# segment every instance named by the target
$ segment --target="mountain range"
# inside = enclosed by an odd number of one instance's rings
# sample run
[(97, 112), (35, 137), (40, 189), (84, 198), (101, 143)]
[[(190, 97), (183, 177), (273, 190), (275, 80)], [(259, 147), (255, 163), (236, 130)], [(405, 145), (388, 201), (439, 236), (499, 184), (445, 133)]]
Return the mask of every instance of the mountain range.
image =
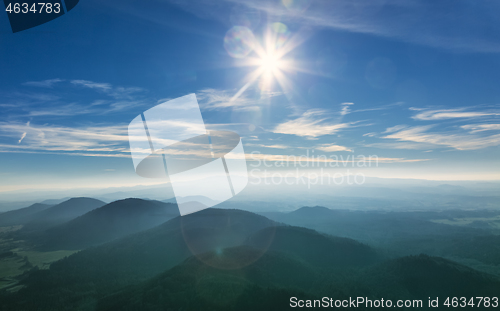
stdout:
[(176, 204), (130, 198), (113, 202), (92, 210), (85, 214), (63, 224), (47, 229), (45, 233), (40, 237), (43, 238), (42, 247), (46, 250), (69, 249), (67, 250), (81, 249), (111, 241), (118, 238), (154, 227), (161, 224), (172, 218), (179, 216), (179, 211)]
[(106, 204), (99, 200), (80, 197), (82, 198), (73, 198), (40, 211), (33, 215), (33, 219), (25, 223), (22, 229), (25, 232), (31, 232), (43, 230), (64, 223), (89, 212)]
[[(355, 213), (345, 210), (332, 210), (321, 207), (306, 207), (290, 213), (269, 213), (272, 220), (262, 215), (240, 210), (211, 208), (181, 217), (175, 204), (143, 199), (125, 199), (106, 204), (98, 200), (75, 198), (53, 206), (35, 205), (19, 211), (9, 221), (25, 222), (25, 227), (31, 230), (27, 236), (39, 251), (70, 249), (83, 249), (76, 253), (53, 263), (48, 270), (31, 269), (19, 277), (18, 292), (0, 291), (0, 310), (161, 310), (165, 309), (202, 310), (226, 310), (287, 309), (292, 296), (308, 299), (320, 299), (325, 296), (341, 299), (359, 296), (393, 299), (418, 299), (462, 295), (496, 295), (500, 290), (500, 283), (498, 278), (450, 260), (434, 256), (420, 255), (399, 257), (383, 248), (377, 248), (345, 236), (335, 236), (325, 232), (328, 227), (331, 233), (346, 227), (345, 231), (358, 235), (361, 229), (380, 235), (384, 228), (388, 234), (404, 233), (400, 239), (412, 237), (419, 228), (431, 236), (452, 236), (456, 233), (469, 234), (472, 241), (482, 241), (481, 247), (498, 240), (478, 237), (476, 229), (453, 227), (436, 223), (427, 224), (429, 215), (402, 216), (394, 213)], [(496, 257), (488, 256), (491, 262), (496, 263)], [(317, 226), (321, 231), (307, 228)], [(61, 217), (53, 216), (59, 211)]]

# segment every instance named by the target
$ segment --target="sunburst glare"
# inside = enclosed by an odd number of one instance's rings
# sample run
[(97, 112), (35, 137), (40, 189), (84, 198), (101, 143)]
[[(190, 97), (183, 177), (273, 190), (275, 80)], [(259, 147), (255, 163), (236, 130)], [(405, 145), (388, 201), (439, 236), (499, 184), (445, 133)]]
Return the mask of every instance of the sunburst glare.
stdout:
[(237, 98), (253, 84), (257, 82), (261, 91), (269, 91), (273, 86), (276, 81), (282, 89), (285, 92), (292, 88), (291, 82), (286, 76), (285, 72), (289, 72), (297, 70), (296, 66), (291, 59), (287, 59), (286, 55), (295, 48), (302, 42), (297, 35), (292, 37), (286, 25), (282, 23), (273, 23), (268, 27), (266, 32), (262, 39), (264, 45), (256, 39), (253, 44), (253, 55), (249, 55), (240, 65), (245, 66), (257, 67), (254, 71), (250, 72), (244, 79), (244, 84), (237, 93), (233, 96), (233, 100)]

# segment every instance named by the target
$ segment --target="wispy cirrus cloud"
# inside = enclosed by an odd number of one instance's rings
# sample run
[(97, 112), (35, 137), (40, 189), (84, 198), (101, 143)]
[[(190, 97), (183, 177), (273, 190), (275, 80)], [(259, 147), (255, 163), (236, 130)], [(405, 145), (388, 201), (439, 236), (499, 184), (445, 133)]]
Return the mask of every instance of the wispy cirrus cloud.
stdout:
[[(35, 86), (49, 88), (51, 89), (44, 92), (32, 92), (28, 90), (24, 92), (15, 91), (1, 94), (0, 100), (2, 101), (0, 107), (4, 108), (4, 112), (11, 118), (34, 117), (50, 117), (73, 116), (91, 114), (99, 115), (128, 110), (155, 101), (153, 100), (147, 100), (142, 93), (146, 91), (137, 87), (128, 87), (114, 86), (108, 83), (97, 83), (92, 81), (82, 80), (72, 80), (67, 83), (62, 83), (66, 80), (60, 79), (52, 79), (43, 81), (23, 83), (26, 86)], [(89, 104), (81, 100), (81, 93), (74, 86), (85, 88), (91, 90), (91, 94), (84, 96), (84, 98), (91, 98)]]
[(48, 88), (52, 88), (55, 84), (65, 81), (66, 80), (57, 78), (55, 79), (49, 79), (41, 81), (29, 81), (24, 83), (23, 85), (31, 86)]
[(429, 131), (435, 126), (431, 125), (426, 126), (422, 126), (408, 127), (385, 136), (383, 138), (396, 140), (402, 142), (422, 143), (428, 146), (447, 147), (459, 150), (475, 150), (500, 145), (500, 134), (485, 136), (474, 135), (457, 132), (433, 132)]
[(175, 4), (188, 11), (204, 18), (217, 19), (229, 25), (229, 11), (231, 7), (237, 6), (259, 11), (271, 19), (279, 19), (306, 27), (326, 28), (393, 38), (397, 40), (462, 52), (481, 52), (492, 53), (500, 51), (500, 39), (496, 35), (500, 30), (500, 22), (497, 17), (500, 11), (500, 4), (496, 1), (489, 1), (473, 2), (465, 0), (446, 1), (445, 4), (438, 1), (392, 0), (377, 0), (365, 1), (361, 0), (341, 1), (320, 0), (316, 1), (278, 1), (256, 0), (207, 0), (187, 1), (171, 0)]
[(72, 80), (71, 82), (73, 85), (80, 86), (100, 91), (108, 95), (117, 99), (130, 99), (134, 94), (139, 93), (145, 91), (144, 89), (137, 87), (123, 87), (119, 86), (115, 87), (109, 83), (104, 83), (85, 80)]
[[(261, 161), (263, 160), (271, 162), (288, 162), (296, 164), (303, 162), (328, 163), (336, 164), (344, 163), (352, 161), (353, 157), (350, 155), (345, 158), (341, 155), (340, 156), (334, 155), (327, 157), (300, 155), (283, 155), (269, 154), (253, 153), (251, 154), (246, 154), (247, 161)], [(369, 156), (371, 157), (362, 157), (364, 161), (370, 162), (381, 163), (408, 163), (428, 161), (431, 159), (418, 159), (399, 158)]]
[(314, 149), (320, 150), (326, 152), (333, 152), (346, 151), (350, 152), (354, 151), (350, 148), (344, 146), (333, 144), (325, 144), (318, 146)]
[[(148, 143), (148, 137), (138, 132), (130, 131), (128, 124), (108, 125), (94, 125), (74, 127), (56, 125), (13, 122), (0, 122), (0, 152), (25, 153), (49, 153), (85, 156), (120, 157), (130, 157), (130, 141), (138, 141)], [(169, 126), (182, 128), (185, 132), (191, 132), (195, 135), (200, 132), (199, 124), (187, 122), (170, 122)], [(197, 154), (196, 148), (189, 150), (178, 147), (178, 152), (171, 148), (168, 153), (177, 154)], [(157, 142), (166, 146), (176, 142), (161, 135), (154, 138)], [(145, 152), (149, 154), (151, 150), (148, 145), (147, 149), (136, 149), (135, 152)], [(149, 122), (147, 126), (155, 127), (154, 123)], [(159, 126), (166, 126), (160, 122)], [(192, 143), (187, 145), (192, 147)]]
[(390, 133), (398, 131), (407, 127), (406, 125), (395, 125), (397, 126), (390, 127), (386, 129), (383, 133)]
[(343, 116), (349, 114), (351, 112), (350, 107), (350, 106), (355, 104), (352, 103), (342, 103), (341, 106), (342, 106), (340, 114)]
[(105, 126), (90, 126), (74, 128), (62, 126), (46, 125), (40, 125), (31, 123), (7, 122), (0, 122), (0, 133), (2, 152), (25, 152), (34, 153), (43, 152), (47, 153), (54, 152), (72, 154), (77, 153), (84, 156), (118, 156), (116, 157), (128, 156), (128, 133), (126, 125)]
[(484, 132), (484, 131), (499, 130), (500, 132), (500, 124), (470, 124), (466, 125), (462, 125), (461, 128), (467, 130), (471, 133)]
[(271, 144), (269, 145), (263, 144), (245, 143), (244, 145), (246, 146), (257, 147), (275, 149), (290, 149), (291, 147), (287, 145), (281, 144)]
[(373, 143), (363, 144), (364, 147), (383, 149), (391, 149), (414, 150), (420, 150), (431, 149), (436, 147), (436, 145), (426, 143), (418, 142), (420, 143), (413, 142), (399, 141), (395, 141), (393, 142), (377, 142)]
[(227, 90), (209, 89), (211, 88), (201, 90), (196, 93), (200, 105), (203, 109), (212, 110), (231, 108), (237, 110), (251, 110), (268, 103), (267, 100), (273, 97), (283, 95), (283, 92), (274, 92), (260, 93), (259, 98), (250, 98), (244, 95), (242, 95), (236, 98), (233, 98), (237, 90)]
[(84, 115), (88, 115), (92, 114), (96, 115), (107, 114), (115, 112), (127, 110), (127, 109), (143, 105), (147, 102), (140, 100), (128, 100), (116, 101), (106, 101), (106, 105), (97, 106), (75, 103), (66, 103), (59, 101), (57, 103), (43, 106), (39, 105), (34, 106), (29, 103), (25, 103), (14, 108), (18, 108), (10, 113), (11, 116), (22, 117), (60, 117)]
[(98, 90), (107, 91), (111, 90), (112, 88), (111, 84), (107, 83), (99, 83), (91, 81), (85, 80), (72, 80), (71, 82), (72, 84)]
[(351, 123), (333, 123), (325, 117), (326, 111), (318, 109), (313, 109), (305, 112), (300, 117), (277, 125), (271, 132), (282, 134), (287, 134), (310, 138), (314, 139), (320, 136), (329, 135), (334, 134), (343, 129), (350, 127)]
[(20, 144), (24, 138), (25, 138), (27, 133), (25, 131), (21, 136), (21, 137), (18, 142), (18, 144)]
[[(426, 110), (418, 113), (411, 117), (416, 120), (430, 121), (434, 121), (450, 119), (459, 119), (483, 117), (492, 116), (500, 116), (500, 111), (467, 111), (464, 107), (459, 109), (450, 109), (430, 110)], [(409, 108), (412, 110), (420, 111), (423, 109), (415, 108)]]

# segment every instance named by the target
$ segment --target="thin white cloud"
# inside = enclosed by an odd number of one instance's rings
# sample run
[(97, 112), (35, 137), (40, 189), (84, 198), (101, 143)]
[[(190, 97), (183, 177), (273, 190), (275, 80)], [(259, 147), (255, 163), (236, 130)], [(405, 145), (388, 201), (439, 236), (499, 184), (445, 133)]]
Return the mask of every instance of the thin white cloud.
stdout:
[[(10, 118), (36, 117), (53, 116), (72, 116), (90, 114), (98, 115), (123, 111), (147, 104), (153, 100), (147, 101), (138, 93), (146, 91), (141, 88), (135, 87), (114, 87), (108, 83), (97, 83), (85, 80), (72, 80), (70, 85), (75, 85), (99, 91), (94, 95), (102, 98), (92, 98), (89, 103), (81, 102), (80, 95), (76, 100), (65, 92), (55, 94), (65, 94), (64, 97), (48, 93), (14, 92), (3, 95), (1, 107), (5, 109)], [(34, 84), (48, 86), (65, 80), (59, 79), (54, 79), (38, 82), (30, 82), (24, 84)], [(59, 86), (67, 86), (68, 84)]]
[(24, 138), (25, 138), (27, 133), (25, 131), (21, 136), (21, 137), (18, 142), (18, 144), (20, 144)]
[(383, 133), (390, 133), (398, 131), (407, 127), (406, 125), (395, 125), (397, 126), (390, 127), (386, 129)]
[(396, 141), (421, 143), (429, 145), (452, 148), (458, 150), (473, 150), (486, 148), (488, 147), (500, 145), (500, 134), (498, 134), (487, 136), (482, 136), (458, 133), (446, 133), (428, 132), (434, 126), (430, 125), (431, 126), (419, 126), (407, 128), (383, 137), (384, 138), (398, 140)]
[(352, 103), (342, 103), (341, 106), (342, 104), (341, 115), (343, 116), (349, 114), (351, 112), (350, 107), (350, 106), (355, 104)]
[[(72, 153), (77, 152), (82, 155), (96, 156), (102, 153), (102, 156), (107, 156), (128, 153), (128, 135), (127, 126), (92, 126), (77, 128), (73, 128), (61, 126), (39, 125), (20, 123), (16, 123), (0, 122), (0, 136), (3, 142), (8, 142), (9, 138), (22, 137), (16, 144), (3, 143), (2, 148), (4, 152), (65, 152)], [(19, 145), (22, 140), (23, 144)]]
[(38, 154), (62, 155), (73, 156), (97, 157), (116, 158), (130, 158), (130, 153), (124, 153), (120, 154), (118, 153), (100, 153), (78, 152), (57, 152), (38, 150), (31, 150), (26, 148), (18, 149), (11, 149), (11, 146), (6, 144), (0, 144), (0, 153), (15, 153)]
[(486, 131), (495, 130), (500, 130), (500, 124), (471, 124), (467, 125), (464, 125), (460, 127), (471, 132), (469, 133), (474, 133)]
[[(353, 159), (351, 155), (344, 159), (342, 155), (339, 156), (333, 155), (329, 157), (316, 156), (296, 155), (283, 155), (267, 154), (254, 153), (250, 154), (246, 154), (246, 161), (260, 161), (265, 160), (271, 162), (289, 162), (297, 164), (301, 162), (331, 163), (344, 163)], [(428, 161), (431, 159), (418, 159), (396, 158), (382, 157), (372, 156), (366, 157), (358, 156), (358, 159), (363, 159), (363, 161), (381, 163), (407, 163)]]
[(73, 85), (80, 86), (100, 91), (116, 99), (132, 99), (135, 94), (139, 93), (144, 91), (144, 89), (137, 87), (120, 87), (122, 86), (115, 87), (109, 83), (104, 83), (96, 82), (85, 80), (72, 80), (71, 82)]
[(350, 123), (338, 123), (334, 124), (327, 122), (328, 118), (325, 117), (325, 110), (314, 109), (313, 110), (309, 110), (304, 113), (297, 119), (287, 121), (278, 125), (272, 130), (274, 133), (287, 134), (311, 138), (315, 138), (321, 136), (334, 134), (341, 130), (349, 127)]
[(29, 109), (29, 111), (22, 114), (22, 116), (36, 117), (45, 116), (71, 116), (87, 114), (95, 113), (99, 110), (90, 108), (84, 105), (80, 105), (75, 103), (66, 104), (53, 106), (45, 106), (34, 108)]
[[(20, 144), (26, 136), (27, 134), (27, 132), (24, 132), (21, 136), (21, 137), (18, 142), (18, 144)], [(28, 127), (30, 126), (30, 122), (32, 121), (28, 121), (26, 124), (27, 128)]]
[(261, 105), (268, 104), (267, 100), (270, 98), (282, 95), (284, 94), (281, 92), (272, 92), (262, 93), (258, 99), (245, 97), (244, 93), (237, 98), (233, 98), (236, 92), (232, 90), (204, 89), (197, 92), (196, 95), (201, 108), (211, 110), (224, 109), (231, 108), (235, 110), (245, 110), (249, 111), (254, 110), (259, 110)]
[[(42, 153), (51, 153), (86, 156), (121, 157), (129, 157), (130, 151), (129, 144), (129, 140), (140, 141), (146, 141), (147, 137), (137, 136), (131, 135), (128, 129), (128, 125), (111, 125), (71, 127), (52, 125), (36, 125), (28, 123), (10, 122), (0, 122), (0, 142), (0, 148), (5, 152)], [(179, 151), (172, 150), (168, 151), (173, 154), (188, 155), (198, 155), (196, 148), (192, 150), (179, 148)], [(191, 131), (200, 125), (185, 122), (177, 124), (187, 131)], [(176, 141), (161, 139), (162, 143), (168, 145)], [(135, 150), (135, 152), (144, 152), (151, 153), (149, 148), (146, 150)], [(17, 139), (21, 136), (21, 140)], [(20, 145), (22, 139), (23, 144)]]
[(281, 1), (253, 0), (200, 0), (188, 1), (170, 0), (183, 9), (206, 19), (217, 19), (230, 26), (230, 16), (222, 7), (230, 5), (237, 5), (260, 11), (271, 20), (276, 19), (306, 27), (330, 28), (352, 32), (370, 34), (383, 37), (390, 37), (398, 40), (435, 47), (463, 52), (482, 52), (491, 53), (500, 51), (500, 39), (496, 34), (500, 32), (500, 22), (497, 17), (500, 11), (500, 4), (496, 1), (480, 1), (472, 2), (465, 0), (459, 0), (453, 1), (453, 5), (444, 5), (439, 1), (391, 0), (373, 0), (367, 1), (361, 0), (339, 1), (322, 0), (312, 1), (289, 1), (289, 8)]
[(332, 152), (345, 151), (352, 152), (353, 150), (347, 147), (333, 144), (324, 144), (319, 146), (318, 146), (314, 149), (320, 150), (326, 152)]
[(56, 84), (64, 81), (66, 80), (62, 79), (57, 78), (55, 79), (51, 79), (40, 81), (29, 81), (24, 83), (23, 85), (39, 87), (51, 88)]
[(108, 94), (116, 99), (132, 99), (138, 93), (144, 92), (144, 89), (137, 87), (115, 87), (115, 88), (111, 90)]
[(280, 144), (274, 144), (270, 145), (262, 144), (247, 143), (243, 144), (246, 146), (257, 147), (267, 148), (276, 149), (290, 149), (291, 147), (286, 145)]
[(72, 84), (81, 86), (93, 89), (96, 89), (104, 91), (108, 91), (112, 89), (112, 88), (111, 84), (107, 83), (99, 83), (91, 81), (85, 80), (72, 80), (71, 82)]
[(382, 142), (366, 144), (362, 145), (365, 147), (373, 148), (386, 149), (395, 149), (416, 150), (420, 150), (432, 148), (437, 146), (432, 144), (422, 143), (408, 142), (400, 141), (397, 141), (393, 142)]
[[(465, 111), (465, 109), (443, 109), (439, 110), (427, 110), (419, 113), (412, 117), (413, 119), (418, 120), (426, 120), (424, 121), (430, 120), (434, 121), (441, 120), (461, 118), (473, 118), (491, 116), (496, 116), (500, 115), (500, 112), (494, 111)], [(413, 110), (418, 110), (414, 108)]]

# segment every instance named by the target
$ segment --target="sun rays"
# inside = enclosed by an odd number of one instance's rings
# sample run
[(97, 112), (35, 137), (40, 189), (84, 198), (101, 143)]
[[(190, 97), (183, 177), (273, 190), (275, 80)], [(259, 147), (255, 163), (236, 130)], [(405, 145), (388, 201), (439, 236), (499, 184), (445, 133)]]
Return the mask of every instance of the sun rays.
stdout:
[(276, 82), (284, 93), (291, 91), (293, 86), (291, 81), (286, 74), (295, 71), (301, 71), (293, 60), (286, 55), (303, 42), (299, 35), (292, 36), (285, 25), (281, 23), (273, 23), (268, 28), (261, 40), (255, 39), (251, 44), (253, 53), (248, 53), (250, 54), (243, 59), (239, 66), (255, 67), (255, 69), (246, 75), (243, 81), (243, 85), (230, 100), (235, 100), (245, 92), (248, 88), (256, 83), (262, 93), (267, 92), (274, 88)]

